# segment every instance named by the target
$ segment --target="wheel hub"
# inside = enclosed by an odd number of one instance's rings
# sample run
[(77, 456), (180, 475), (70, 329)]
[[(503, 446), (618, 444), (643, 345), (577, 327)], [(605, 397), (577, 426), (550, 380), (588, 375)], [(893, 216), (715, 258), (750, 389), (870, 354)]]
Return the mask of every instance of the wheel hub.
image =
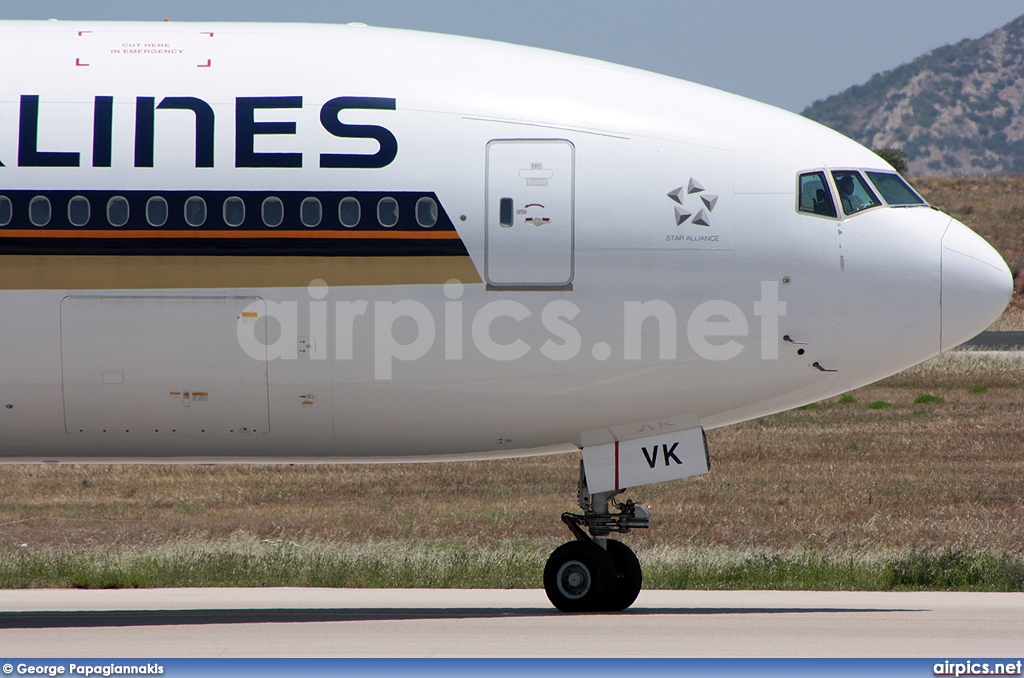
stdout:
[(572, 560), (563, 564), (558, 571), (557, 580), (559, 591), (567, 598), (575, 600), (584, 597), (590, 589), (591, 583), (590, 572), (584, 564), (576, 560)]

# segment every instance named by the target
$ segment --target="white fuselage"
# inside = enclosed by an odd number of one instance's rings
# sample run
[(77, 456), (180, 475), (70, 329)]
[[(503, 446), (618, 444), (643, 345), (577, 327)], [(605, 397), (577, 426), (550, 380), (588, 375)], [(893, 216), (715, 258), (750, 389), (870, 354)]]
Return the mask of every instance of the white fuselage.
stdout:
[[(930, 207), (880, 207), (837, 219), (799, 211), (799, 175), (838, 168), (892, 172), (878, 156), (843, 136), (784, 111), (687, 82), (577, 57), (470, 39), (352, 26), (0, 22), (0, 196), (9, 196), (11, 221), (0, 229), (0, 450), (5, 460), (396, 459), (511, 456), (572, 449), (653, 427), (719, 427), (833, 396), (916, 364), (974, 335), (999, 315), (1009, 298), (1009, 273), (999, 256), (965, 227)], [(201, 197), (206, 215), (187, 214)]]

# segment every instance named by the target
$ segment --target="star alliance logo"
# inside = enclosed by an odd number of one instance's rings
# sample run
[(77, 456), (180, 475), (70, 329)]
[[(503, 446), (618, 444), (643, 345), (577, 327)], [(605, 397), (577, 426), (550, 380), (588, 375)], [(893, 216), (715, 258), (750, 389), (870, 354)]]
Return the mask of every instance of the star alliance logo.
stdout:
[(718, 196), (705, 193), (705, 189), (695, 178), (691, 177), (685, 190), (685, 195), (697, 195), (704, 206), (698, 209), (696, 214), (686, 208), (683, 202), (684, 198), (684, 188), (681, 186), (669, 192), (667, 196), (677, 204), (675, 208), (675, 218), (677, 226), (682, 226), (688, 219), (692, 225), (711, 227), (711, 220), (710, 215), (713, 211), (718, 201)]

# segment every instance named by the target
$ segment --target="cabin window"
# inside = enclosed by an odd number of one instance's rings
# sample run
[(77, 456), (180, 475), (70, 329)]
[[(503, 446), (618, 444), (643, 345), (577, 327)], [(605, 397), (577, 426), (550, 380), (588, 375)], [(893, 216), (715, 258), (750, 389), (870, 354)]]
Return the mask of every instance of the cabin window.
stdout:
[(833, 218), (837, 216), (835, 206), (823, 172), (801, 174), (799, 189), (799, 211)]
[(352, 228), (358, 225), (361, 218), (361, 207), (359, 201), (354, 197), (349, 196), (342, 199), (339, 205), (339, 219), (342, 225), (348, 228)]
[(230, 227), (238, 227), (245, 221), (245, 206), (244, 202), (240, 197), (232, 196), (225, 200), (223, 206), (223, 221)]
[(284, 208), (283, 203), (279, 198), (271, 196), (265, 199), (262, 205), (262, 220), (265, 225), (272, 228), (280, 226), (283, 222), (284, 218)]
[(431, 197), (425, 197), (419, 199), (416, 204), (416, 218), (418, 225), (424, 228), (431, 228), (437, 223), (438, 215), (437, 204)]
[(44, 196), (34, 196), (29, 203), (29, 219), (31, 224), (38, 227), (46, 226), (50, 222), (52, 210), (50, 200)]
[(186, 223), (193, 227), (200, 227), (205, 223), (207, 216), (207, 206), (205, 200), (197, 196), (193, 196), (186, 199), (184, 210)]
[(12, 220), (13, 216), (13, 206), (10, 199), (6, 196), (0, 196), (0, 227), (8, 225)]
[(146, 217), (149, 224), (154, 227), (160, 227), (167, 223), (169, 213), (168, 202), (162, 197), (156, 196), (149, 199), (146, 205)]
[(501, 198), (499, 202), (499, 223), (501, 227), (508, 228), (513, 226), (513, 211), (514, 204), (512, 198)]
[(377, 210), (377, 215), (378, 221), (383, 227), (390, 228), (397, 224), (399, 219), (399, 207), (397, 202), (394, 198), (386, 197), (378, 201)]
[(846, 215), (851, 215), (863, 210), (880, 205), (881, 203), (868, 186), (858, 171), (833, 171), (832, 175), (839, 193), (840, 202)]
[(303, 225), (310, 228), (318, 226), (322, 219), (322, 205), (318, 198), (313, 197), (309, 197), (304, 199), (300, 205), (300, 218)]
[(130, 213), (130, 208), (127, 199), (121, 196), (114, 196), (107, 202), (107, 220), (112, 226), (121, 227), (128, 223)]
[(888, 205), (893, 206), (910, 206), (927, 204), (897, 173), (865, 171), (868, 177)]
[(80, 227), (85, 226), (89, 221), (91, 217), (91, 206), (88, 199), (83, 196), (75, 196), (68, 202), (68, 220), (73, 226)]

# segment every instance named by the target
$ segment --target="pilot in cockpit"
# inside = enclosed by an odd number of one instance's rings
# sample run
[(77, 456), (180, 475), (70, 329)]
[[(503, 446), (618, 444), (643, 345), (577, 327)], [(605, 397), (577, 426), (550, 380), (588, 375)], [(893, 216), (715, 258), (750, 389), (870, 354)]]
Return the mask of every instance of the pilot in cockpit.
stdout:
[(863, 200), (854, 194), (854, 180), (852, 176), (848, 175), (844, 175), (838, 179), (837, 184), (843, 209), (846, 214), (852, 214), (864, 208), (865, 204)]

